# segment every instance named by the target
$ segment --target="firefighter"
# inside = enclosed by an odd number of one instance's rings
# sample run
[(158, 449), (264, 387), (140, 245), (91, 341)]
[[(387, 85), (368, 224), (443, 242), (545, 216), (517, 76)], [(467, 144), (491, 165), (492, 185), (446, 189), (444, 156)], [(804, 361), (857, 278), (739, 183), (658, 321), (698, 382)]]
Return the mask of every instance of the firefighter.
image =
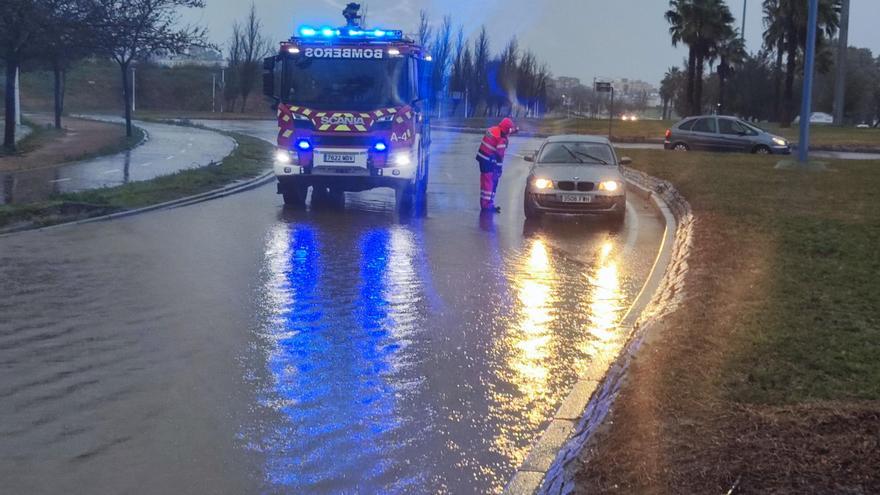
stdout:
[(494, 205), (494, 200), (502, 173), (502, 167), (510, 136), (518, 131), (512, 119), (506, 117), (499, 125), (488, 130), (481, 143), (476, 157), (480, 170), (480, 180), (481, 194), (480, 201), (482, 211), (488, 211), (500, 213), (501, 209)]

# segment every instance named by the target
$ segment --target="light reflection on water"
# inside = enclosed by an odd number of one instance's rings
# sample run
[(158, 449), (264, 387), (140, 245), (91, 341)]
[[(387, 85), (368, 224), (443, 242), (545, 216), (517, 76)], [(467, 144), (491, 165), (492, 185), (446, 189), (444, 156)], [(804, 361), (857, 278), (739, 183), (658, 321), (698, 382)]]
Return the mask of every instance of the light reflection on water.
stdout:
[[(267, 242), (265, 299), (272, 312), (264, 330), (269, 386), (261, 393), (261, 405), (275, 414), (248, 443), (265, 458), (264, 480), (269, 492), (288, 491), (292, 493), (339, 492), (423, 493), (500, 492), (575, 381), (590, 366), (614, 354), (623, 340), (615, 329), (624, 303), (614, 241), (592, 243), (594, 263), (586, 264), (567, 259), (544, 237), (526, 239), (512, 252), (499, 247), (492, 234), (484, 239), (493, 263), (485, 269), (492, 277), (456, 279), (443, 286), (450, 291), (472, 293), (476, 308), (449, 307), (450, 293), (436, 292), (426, 273), (444, 273), (443, 266), (433, 266), (412, 227), (393, 225), (356, 228), (355, 233), (320, 230), (305, 222), (278, 226)], [(436, 317), (439, 307), (455, 316), (445, 321)], [(449, 335), (458, 335), (467, 340), (458, 342), (444, 343)]]
[[(266, 261), (270, 274), (267, 295), (275, 315), (263, 338), (270, 342), (267, 363), (274, 385), (263, 397), (264, 405), (276, 411), (282, 418), (259, 442), (266, 459), (265, 480), (270, 487), (314, 491), (332, 491), (370, 488), (396, 491), (416, 481), (394, 468), (394, 451), (399, 441), (394, 434), (404, 416), (396, 411), (396, 398), (419, 386), (419, 380), (400, 381), (409, 362), (401, 358), (410, 338), (416, 312), (410, 307), (418, 298), (419, 287), (412, 262), (413, 247), (410, 233), (400, 230), (366, 230), (358, 241), (358, 268), (346, 276), (346, 267), (327, 267), (325, 249), (316, 231), (306, 225), (279, 227), (270, 238)], [(342, 307), (328, 306), (326, 300), (347, 301)]]

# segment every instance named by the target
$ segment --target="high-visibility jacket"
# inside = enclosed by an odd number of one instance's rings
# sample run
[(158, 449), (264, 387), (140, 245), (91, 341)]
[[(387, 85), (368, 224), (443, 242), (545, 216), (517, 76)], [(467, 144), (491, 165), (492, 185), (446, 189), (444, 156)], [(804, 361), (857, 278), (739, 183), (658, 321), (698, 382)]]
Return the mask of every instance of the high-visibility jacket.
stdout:
[(499, 164), (503, 163), (508, 144), (508, 138), (505, 136), (500, 127), (491, 127), (487, 132), (483, 138), (477, 154), (477, 160), (495, 161)]

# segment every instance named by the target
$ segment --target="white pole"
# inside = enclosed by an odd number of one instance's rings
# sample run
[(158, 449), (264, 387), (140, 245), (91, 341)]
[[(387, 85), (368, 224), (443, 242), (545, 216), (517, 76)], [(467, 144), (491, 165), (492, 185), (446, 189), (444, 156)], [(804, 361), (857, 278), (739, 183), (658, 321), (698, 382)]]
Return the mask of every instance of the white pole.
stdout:
[(216, 109), (216, 74), (212, 74), (212, 113), (215, 113)]
[(21, 126), (21, 115), (20, 92), (20, 68), (17, 68), (16, 70), (14, 90), (14, 98), (15, 102), (14, 106), (15, 114), (15, 122), (16, 126)]
[(225, 88), (225, 68), (221, 67), (221, 89), (223, 90), (223, 94), (221, 94), (220, 103), (220, 112), (224, 114)]
[(136, 111), (136, 70), (133, 66), (132, 69), (132, 112)]

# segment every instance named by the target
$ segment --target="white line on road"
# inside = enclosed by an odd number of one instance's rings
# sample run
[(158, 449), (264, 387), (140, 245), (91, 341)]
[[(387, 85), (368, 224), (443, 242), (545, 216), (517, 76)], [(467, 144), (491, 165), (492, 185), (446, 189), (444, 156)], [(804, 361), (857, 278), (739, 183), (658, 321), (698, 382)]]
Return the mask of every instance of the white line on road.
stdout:
[(175, 155), (171, 155), (167, 157), (166, 160), (170, 160), (169, 161), (175, 158)]
[(139, 166), (144, 167), (148, 167), (152, 165), (152, 162), (147, 162), (139, 165)]
[(639, 218), (638, 211), (633, 207), (631, 202), (627, 201), (626, 204), (627, 216), (626, 220), (628, 233), (627, 240), (624, 246), (624, 252), (629, 252), (634, 248), (639, 232)]
[(107, 170), (102, 172), (103, 175), (106, 175), (118, 173), (118, 171), (116, 170)]
[(63, 178), (59, 179), (51, 180), (48, 182), (53, 183), (57, 183), (70, 181), (73, 179), (71, 178)]

